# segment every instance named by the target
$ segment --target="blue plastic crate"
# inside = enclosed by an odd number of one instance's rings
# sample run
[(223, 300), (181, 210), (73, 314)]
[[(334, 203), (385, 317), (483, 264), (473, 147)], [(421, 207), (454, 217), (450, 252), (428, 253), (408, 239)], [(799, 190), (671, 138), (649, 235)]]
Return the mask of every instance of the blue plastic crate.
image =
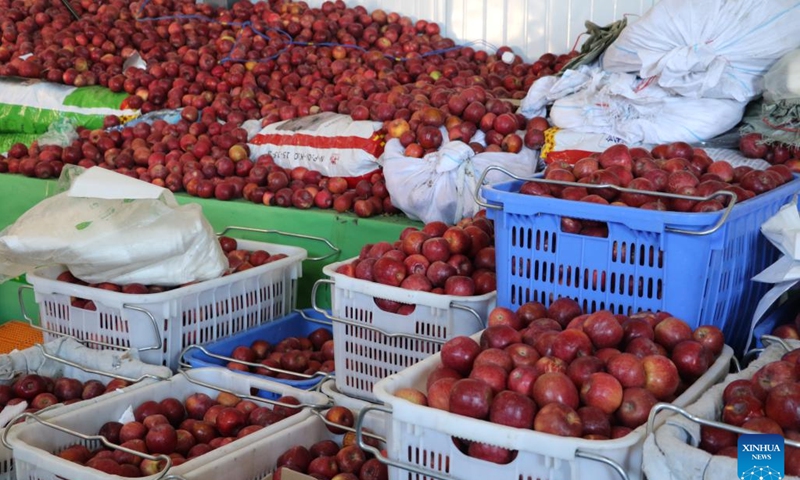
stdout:
[[(773, 215), (800, 190), (800, 176), (774, 190), (734, 206), (728, 218), (716, 232), (704, 235), (690, 235), (673, 231), (677, 229), (701, 232), (716, 224), (723, 212), (701, 213), (662, 212), (517, 194), (523, 182), (513, 181), (482, 187), (482, 195), (499, 209), (488, 209), (487, 214), (495, 223), (495, 242), (497, 262), (497, 305), (515, 307), (530, 301), (538, 301), (548, 305), (559, 297), (575, 298), (586, 311), (606, 309), (625, 314), (642, 310), (667, 311), (694, 326), (705, 324), (715, 325), (723, 330), (728, 344), (741, 354), (749, 334), (749, 323), (758, 302), (769, 286), (749, 280), (777, 259), (779, 253), (760, 232), (760, 225)], [(607, 222), (608, 238), (591, 237), (561, 232), (561, 217)]]
[[(274, 345), (284, 338), (306, 336), (318, 328), (324, 328), (332, 332), (332, 327), (325, 317), (312, 309), (306, 309), (301, 312), (295, 312), (276, 320), (208, 344), (203, 347), (211, 353), (229, 357), (237, 346), (245, 345), (249, 346), (254, 340), (263, 339)], [(209, 367), (225, 367), (227, 362), (223, 360), (209, 356), (197, 349), (190, 349), (183, 358), (192, 368)], [(325, 377), (321, 376), (305, 380), (290, 380), (267, 377), (253, 373), (236, 371), (237, 374), (250, 375), (282, 383), (300, 389), (308, 390), (314, 387)], [(323, 322), (319, 323), (304, 318), (303, 315), (312, 319)], [(264, 398), (272, 398), (274, 395), (268, 395)], [(261, 392), (257, 395), (264, 397), (261, 393), (267, 392)]]
[(769, 335), (775, 327), (794, 321), (800, 311), (800, 290), (792, 290), (787, 301), (780, 305), (769, 310), (764, 318), (758, 322), (754, 328), (752, 345), (756, 348), (762, 348), (761, 336), (765, 335)]

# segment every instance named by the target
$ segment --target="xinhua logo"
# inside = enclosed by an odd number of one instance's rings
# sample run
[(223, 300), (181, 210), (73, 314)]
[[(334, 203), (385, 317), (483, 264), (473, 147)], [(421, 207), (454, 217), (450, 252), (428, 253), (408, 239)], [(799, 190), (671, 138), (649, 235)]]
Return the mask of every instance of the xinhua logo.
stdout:
[(783, 480), (784, 466), (784, 440), (782, 436), (774, 434), (744, 434), (739, 436), (738, 445), (738, 471), (740, 480)]

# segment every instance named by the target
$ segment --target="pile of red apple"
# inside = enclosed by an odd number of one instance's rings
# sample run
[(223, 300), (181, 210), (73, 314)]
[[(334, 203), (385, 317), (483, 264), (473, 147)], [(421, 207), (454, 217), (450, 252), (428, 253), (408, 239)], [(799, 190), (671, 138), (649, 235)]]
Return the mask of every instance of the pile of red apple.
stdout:
[[(229, 268), (222, 276), (229, 275), (274, 262), (287, 257), (284, 253), (272, 254), (263, 250), (250, 251), (239, 249), (236, 239), (222, 235), (218, 240), (229, 262)], [(128, 294), (149, 294), (165, 292), (180, 287), (168, 287), (156, 285), (145, 285), (138, 283), (120, 285), (109, 282), (103, 282), (95, 284), (90, 284), (75, 277), (68, 269), (57, 276), (56, 280), (99, 289)], [(75, 297), (71, 297), (71, 306), (93, 311), (97, 309), (94, 301)], [(190, 284), (180, 285), (182, 286), (192, 285)]]
[[(102, 426), (98, 433), (112, 443), (136, 451), (153, 455), (168, 455), (172, 460), (172, 465), (177, 466), (187, 461), (221, 447), (299, 412), (299, 409), (279, 405), (269, 408), (222, 391), (215, 399), (203, 393), (192, 393), (182, 402), (176, 398), (165, 398), (159, 402), (147, 401), (136, 407), (133, 413), (135, 420), (124, 424), (111, 420)], [(119, 450), (103, 448), (91, 451), (86, 446), (78, 444), (67, 448), (57, 454), (61, 458), (114, 475), (137, 477), (154, 475), (163, 470), (167, 463), (163, 460), (148, 460)], [(285, 396), (276, 401), (292, 405), (300, 405), (295, 397)]]
[[(777, 434), (794, 441), (800, 441), (800, 349), (786, 353), (780, 360), (768, 363), (762, 367), (749, 379), (740, 379), (730, 382), (725, 388), (722, 395), (723, 407), (720, 418), (716, 419), (727, 424), (762, 433)], [(723, 455), (737, 458), (738, 450), (738, 434), (714, 427), (701, 426), (700, 448), (714, 455)], [(800, 475), (800, 449), (787, 447), (785, 451), (785, 461), (786, 475), (796, 476)]]
[[(228, 11), (188, 0), (138, 1), (115, 0), (104, 4), (83, 0), (72, 5), (82, 20), (76, 22), (59, 2), (5, 0), (0, 2), (2, 38), (0, 49), (0, 75), (30, 77), (77, 86), (101, 84), (111, 90), (131, 94), (124, 106), (147, 112), (163, 108), (173, 109), (191, 105), (201, 110), (209, 106), (221, 119), (238, 123), (247, 118), (265, 118), (267, 122), (303, 116), (320, 111), (336, 111), (360, 119), (387, 120), (410, 117), (420, 104), (445, 107), (450, 89), (477, 86), (486, 92), (488, 98), (522, 98), (536, 78), (559, 71), (577, 52), (561, 55), (546, 54), (530, 65), (517, 56), (508, 64), (499, 58), (511, 48), (502, 47), (492, 54), (466, 46), (458, 48), (453, 40), (442, 36), (438, 24), (378, 10), (369, 12), (362, 6), (347, 6), (342, 0), (324, 2), (320, 8), (311, 8), (304, 2), (238, 2)], [(147, 63), (147, 69), (123, 68), (124, 61), (137, 51)], [(24, 61), (16, 57), (31, 53)]]
[(340, 177), (323, 177), (320, 172), (302, 167), (286, 169), (276, 165), (273, 158), (267, 154), (251, 161), (245, 130), (231, 122), (221, 124), (190, 106), (181, 111), (182, 119), (173, 125), (157, 119), (152, 125), (142, 123), (116, 131), (78, 129), (79, 137), (68, 147), (53, 145), (39, 147), (35, 141), (29, 148), (20, 143), (13, 145), (8, 152), (8, 158), (0, 158), (0, 171), (45, 179), (58, 177), (65, 164), (73, 164), (87, 168), (98, 166), (177, 192), (185, 191), (188, 195), (225, 200), (243, 198), (258, 204), (283, 207), (335, 209), (339, 212), (352, 211), (362, 217), (398, 212), (391, 202), (382, 173), (377, 172), (351, 186), (347, 179)]
[(119, 379), (112, 379), (106, 385), (98, 380), (88, 380), (84, 383), (74, 378), (62, 377), (56, 379), (35, 374), (28, 374), (19, 378), (10, 385), (0, 385), (0, 412), (6, 407), (27, 402), (26, 412), (32, 413), (58, 403), (68, 405), (83, 400), (87, 400), (130, 385), (127, 381)]
[(334, 342), (330, 330), (321, 327), (311, 332), (307, 337), (286, 337), (273, 346), (267, 341), (263, 339), (256, 339), (249, 346), (241, 345), (234, 348), (229, 357), (244, 362), (262, 364), (267, 368), (253, 367), (237, 362), (230, 362), (225, 366), (232, 370), (248, 372), (275, 378), (289, 380), (305, 380), (306, 378), (288, 373), (280, 373), (271, 369), (280, 369), (312, 376), (318, 372), (330, 373), (334, 371)]
[[(556, 435), (598, 440), (622, 437), (645, 422), (653, 405), (659, 401), (671, 401), (707, 371), (725, 346), (722, 332), (714, 326), (701, 326), (694, 330), (685, 322), (665, 312), (641, 312), (628, 316), (601, 311), (585, 315), (576, 301), (561, 297), (547, 308), (539, 302), (527, 302), (516, 311), (497, 306), (488, 316), (488, 328), (481, 333), (479, 341), (465, 336), (454, 337), (442, 346), (440, 365), (426, 378), (427, 393), (411, 388), (398, 389), (395, 395), (423, 405), (501, 425), (534, 430)], [(516, 452), (495, 446), (458, 440), (457, 444), (467, 455), (502, 464), (512, 461)]]
[(739, 149), (745, 157), (763, 159), (773, 165), (784, 164), (795, 172), (800, 171), (800, 147), (792, 146), (778, 142), (769, 144), (765, 143), (762, 135), (758, 133), (751, 133), (741, 136), (739, 143)]
[[(713, 161), (705, 151), (682, 142), (656, 146), (650, 151), (643, 148), (629, 148), (624, 145), (615, 145), (604, 151), (579, 160), (573, 165), (563, 161), (554, 162), (545, 169), (545, 179), (577, 184), (573, 186), (549, 185), (532, 181), (524, 183), (519, 190), (522, 194), (571, 200), (607, 205), (626, 206), (651, 210), (685, 212), (711, 212), (721, 210), (728, 204), (728, 197), (722, 196), (703, 201), (667, 198), (650, 195), (646, 192), (660, 192), (705, 198), (719, 191), (730, 191), (741, 202), (774, 189), (794, 179), (792, 170), (785, 165), (773, 165), (763, 172), (747, 166), (732, 167), (727, 161)], [(593, 236), (607, 236), (607, 227), (597, 222), (586, 222), (576, 219), (564, 218), (561, 225), (562, 231)], [(592, 188), (583, 185), (611, 185), (637, 190), (642, 193), (622, 193), (609, 188)]]
[[(388, 480), (388, 471), (386, 466), (359, 447), (354, 432), (342, 430), (332, 426), (330, 422), (352, 428), (354, 421), (354, 413), (343, 406), (335, 406), (326, 412), (327, 428), (332, 433), (343, 436), (340, 442), (331, 439), (321, 440), (308, 447), (297, 445), (290, 448), (281, 454), (277, 462), (273, 480), (281, 480), (283, 468), (308, 475), (319, 480)], [(380, 448), (377, 440), (365, 435), (365, 441), (376, 448)]]
[[(480, 212), (476, 217), (462, 219), (458, 225), (451, 226), (439, 221), (428, 223), (421, 229), (409, 226), (403, 230), (399, 239), (393, 243), (385, 242), (364, 245), (357, 260), (339, 266), (335, 272), (352, 277), (406, 289), (447, 295), (466, 296), (481, 295), (496, 290), (495, 259), (492, 222), (485, 218), (485, 212)], [(375, 302), (382, 310), (405, 315), (411, 313), (415, 306), (375, 297)]]

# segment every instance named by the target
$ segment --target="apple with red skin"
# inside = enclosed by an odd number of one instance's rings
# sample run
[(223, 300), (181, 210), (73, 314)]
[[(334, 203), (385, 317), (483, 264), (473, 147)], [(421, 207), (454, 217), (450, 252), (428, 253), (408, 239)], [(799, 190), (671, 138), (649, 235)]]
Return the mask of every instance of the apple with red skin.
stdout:
[(12, 390), (15, 396), (23, 399), (29, 401), (36, 397), (38, 395), (47, 391), (47, 383), (43, 377), (35, 374), (27, 374), (12, 384)]
[(607, 372), (614, 376), (624, 388), (637, 387), (644, 387), (646, 379), (644, 368), (639, 357), (629, 353), (622, 353), (610, 357), (605, 366)]
[(579, 414), (572, 408), (559, 402), (554, 402), (546, 405), (539, 410), (534, 420), (534, 429), (538, 431), (560, 436), (575, 437), (580, 437), (583, 430), (582, 422)]
[(556, 320), (562, 327), (566, 327), (569, 321), (583, 313), (579, 304), (573, 299), (566, 297), (561, 297), (550, 304), (547, 311), (547, 317)]
[(728, 403), (738, 396), (752, 396), (758, 398), (763, 401), (766, 397), (759, 397), (756, 392), (756, 388), (750, 379), (737, 379), (728, 384), (723, 391), (722, 399), (724, 403)]
[(718, 327), (710, 325), (701, 325), (693, 331), (692, 338), (706, 347), (712, 354), (715, 358), (720, 355), (724, 346), (724, 336), (722, 332)]
[(521, 320), (517, 316), (513, 310), (505, 307), (495, 307), (489, 314), (487, 321), (487, 326), (489, 327), (501, 325), (506, 325), (518, 331), (522, 329), (523, 325)]
[(504, 465), (510, 463), (515, 457), (516, 453), (515, 451), (492, 445), (479, 442), (472, 442), (467, 449), (467, 455), (471, 457), (480, 459), (484, 461)]
[(754, 385), (756, 396), (760, 398), (765, 398), (770, 391), (777, 386), (784, 383), (796, 383), (798, 380), (795, 364), (780, 359), (779, 361), (771, 362), (765, 365), (753, 374), (751, 381)]
[(336, 453), (335, 458), (339, 471), (345, 473), (358, 473), (365, 463), (367, 459), (366, 454), (361, 448), (355, 445), (351, 445), (342, 448)]
[(513, 391), (526, 395), (531, 395), (533, 386), (539, 375), (538, 370), (532, 366), (523, 366), (525, 365), (517, 367), (509, 373), (507, 381), (507, 389)]
[(608, 438), (611, 436), (611, 425), (610, 418), (607, 414), (597, 407), (593, 406), (582, 406), (577, 411), (578, 415), (580, 416), (583, 427), (581, 436), (585, 437), (587, 435), (599, 435)]
[(53, 389), (53, 393), (60, 401), (67, 401), (77, 399), (81, 399), (83, 388), (83, 383), (76, 379), (66, 377), (62, 377), (55, 380)]
[(576, 357), (591, 355), (593, 350), (592, 343), (588, 335), (581, 330), (575, 329), (565, 329), (557, 334), (552, 340), (551, 355), (562, 360), (567, 363), (572, 362)]
[(797, 414), (800, 409), (800, 384), (796, 383), (782, 383), (770, 389), (764, 403), (764, 411), (767, 416), (775, 421), (784, 429), (797, 429), (800, 425), (800, 419)]
[(508, 371), (502, 367), (496, 364), (485, 363), (474, 365), (472, 370), (470, 373), (469, 378), (480, 380), (491, 387), (493, 394), (495, 394), (506, 389), (507, 381)]
[(572, 381), (566, 374), (559, 372), (549, 372), (540, 375), (533, 384), (531, 395), (537, 405), (541, 408), (550, 403), (560, 403), (575, 409), (579, 408), (580, 398), (578, 390)]
[(510, 345), (518, 343), (522, 343), (522, 338), (520, 332), (507, 325), (488, 326), (483, 332), (480, 337), (480, 347), (483, 349), (491, 348), (504, 349)]
[(601, 359), (595, 356), (589, 355), (591, 356), (583, 356), (576, 358), (568, 365), (566, 373), (576, 386), (579, 389), (581, 389), (586, 380), (594, 373), (604, 371), (605, 365)]
[(645, 423), (652, 408), (658, 401), (658, 400), (651, 392), (644, 388), (636, 387), (624, 388), (622, 400), (619, 408), (615, 413), (616, 420), (623, 426), (629, 428), (634, 429)]
[(165, 423), (153, 426), (147, 433), (145, 439), (148, 451), (153, 454), (168, 454), (174, 452), (177, 444), (177, 434), (175, 429), (170, 424)]
[(530, 325), (533, 321), (547, 317), (547, 309), (541, 302), (526, 302), (517, 309), (516, 315), (521, 321), (524, 326)]
[(686, 340), (691, 340), (693, 333), (691, 328), (686, 322), (674, 317), (668, 317), (657, 324), (654, 329), (654, 341), (663, 346), (670, 352), (679, 343)]
[(524, 343), (515, 343), (506, 347), (505, 350), (510, 356), (514, 367), (524, 366), (522, 365), (533, 366), (539, 360), (540, 356), (537, 350), (533, 347)]
[(442, 377), (435, 381), (428, 387), (427, 392), (428, 406), (445, 411), (450, 411), (450, 395), (453, 385), (461, 378), (449, 377)]
[(752, 418), (756, 417), (760, 417), (765, 415), (762, 402), (756, 398), (751, 396), (741, 396), (735, 398), (723, 407), (722, 416), (722, 422), (736, 426), (740, 426)]
[(508, 390), (504, 390), (497, 394), (492, 401), (490, 409), (489, 418), (491, 422), (512, 427), (529, 429), (533, 428), (534, 419), (537, 411), (536, 403), (528, 396), (521, 393)]
[(678, 370), (681, 377), (690, 381), (695, 380), (704, 374), (709, 368), (713, 362), (713, 356), (711, 352), (699, 342), (692, 340), (686, 340), (676, 345), (673, 349), (670, 357)]
[(427, 406), (428, 403), (426, 395), (422, 392), (414, 388), (410, 387), (404, 387), (400, 388), (394, 392), (394, 396), (422, 406)]
[(442, 378), (450, 378), (459, 379), (463, 378), (462, 375), (453, 369), (445, 366), (440, 363), (428, 376), (426, 380), (426, 389), (429, 389), (432, 384), (438, 380)]
[(738, 440), (738, 434), (730, 431), (715, 427), (702, 425), (700, 432), (701, 436), (699, 446), (703, 450), (713, 455), (717, 453), (722, 449), (728, 447), (736, 447)]
[(469, 337), (465, 336), (458, 336), (449, 340), (443, 345), (440, 353), (440, 357), (443, 365), (454, 370), (463, 376), (469, 374), (475, 359), (481, 351), (481, 347), (476, 341)]
[(610, 347), (614, 347), (621, 343), (624, 333), (623, 327), (610, 311), (600, 311), (590, 315), (583, 323), (583, 330), (597, 349)]
[(510, 354), (504, 350), (502, 350), (495, 348), (488, 348), (481, 351), (478, 355), (473, 363), (472, 371), (480, 365), (491, 364), (501, 367), (505, 372), (509, 372), (514, 368), (514, 364)]
[(604, 372), (597, 372), (590, 375), (581, 388), (580, 393), (583, 404), (600, 408), (605, 413), (609, 415), (613, 413), (618, 409), (622, 402), (623, 394), (623, 388), (619, 381), (612, 375)]
[[(328, 410), (325, 415), (326, 420), (334, 424), (341, 425), (345, 427), (353, 427), (355, 420), (353, 412), (349, 409), (345, 407), (337, 405)], [(334, 427), (328, 424), (326, 424), (327, 429), (333, 433), (338, 434), (342, 434), (347, 431), (343, 429)]]
[(456, 381), (453, 385), (450, 392), (449, 407), (451, 413), (457, 414), (480, 419), (484, 419), (488, 416), (493, 396), (492, 390), (490, 386), (482, 381), (470, 378), (467, 378)]
[[(307, 472), (310, 463), (315, 458), (309, 450), (304, 446), (300, 445), (296, 445), (283, 452), (278, 458), (276, 464), (276, 469), (279, 469), (283, 467), (302, 473)], [(329, 456), (332, 458), (335, 453)]]
[(674, 363), (668, 358), (662, 355), (648, 355), (642, 358), (642, 363), (645, 373), (645, 388), (651, 392), (658, 400), (667, 400), (676, 392), (680, 382), (680, 377), (677, 369)]

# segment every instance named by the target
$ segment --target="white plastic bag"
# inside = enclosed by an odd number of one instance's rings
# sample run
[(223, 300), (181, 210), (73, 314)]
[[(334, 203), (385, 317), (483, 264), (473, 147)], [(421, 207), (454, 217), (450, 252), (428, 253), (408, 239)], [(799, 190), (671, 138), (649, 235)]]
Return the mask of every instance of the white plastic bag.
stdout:
[(326, 112), (268, 125), (248, 140), (251, 157), (254, 161), (259, 155), (270, 154), (276, 163), (284, 168), (305, 167), (331, 177), (359, 177), (370, 173), (380, 168), (377, 162), (383, 151), (384, 139), (381, 122), (363, 121), (355, 121), (348, 115)]
[(595, 76), (602, 73), (598, 65), (594, 64), (590, 66), (581, 66), (575, 70), (566, 70), (561, 77), (551, 76), (545, 76), (535, 81), (528, 90), (526, 97), (522, 99), (518, 112), (529, 119), (539, 116), (546, 117), (546, 107), (559, 99), (583, 89), (590, 83)]
[(608, 48), (603, 57), (603, 68), (609, 71), (638, 73), (643, 78), (655, 76), (659, 85), (675, 93), (690, 97), (721, 98), (748, 101), (757, 97), (763, 90), (762, 77), (774, 62), (793, 49), (800, 47), (800, 3), (795, 0), (660, 0), (640, 20), (624, 29), (617, 40)]
[(742, 118), (746, 104), (735, 100), (704, 98), (690, 98), (673, 95), (653, 82), (640, 79), (633, 74), (607, 73), (595, 76), (583, 90), (555, 101), (550, 111), (552, 123), (557, 127), (582, 132), (607, 134), (623, 139), (626, 143), (645, 144), (660, 144), (681, 141), (692, 143), (710, 139), (733, 128)]
[[(213, 230), (197, 204), (179, 206), (170, 191), (108, 170), (93, 168), (78, 176), (67, 191), (46, 199), (34, 206), (0, 234), (0, 275), (14, 277), (41, 265), (65, 264), (76, 277), (89, 283), (110, 282), (120, 284), (137, 283), (170, 286), (219, 277), (225, 272), (227, 261)], [(74, 167), (64, 169), (62, 179), (74, 174)]]
[[(447, 142), (439, 150), (420, 159), (406, 157), (402, 146), (397, 139), (391, 139), (386, 145), (383, 157), (386, 182), (393, 204), (411, 218), (425, 222), (442, 221), (448, 224), (454, 224), (465, 217), (473, 216), (480, 208), (472, 196), (480, 176), (487, 167), (494, 165), (501, 166), (520, 176), (529, 177), (535, 173), (538, 160), (537, 152), (526, 148), (516, 154), (493, 152), (475, 154), (471, 147), (460, 141)], [(487, 177), (488, 183), (506, 181), (510, 179), (499, 172), (491, 172)]]

